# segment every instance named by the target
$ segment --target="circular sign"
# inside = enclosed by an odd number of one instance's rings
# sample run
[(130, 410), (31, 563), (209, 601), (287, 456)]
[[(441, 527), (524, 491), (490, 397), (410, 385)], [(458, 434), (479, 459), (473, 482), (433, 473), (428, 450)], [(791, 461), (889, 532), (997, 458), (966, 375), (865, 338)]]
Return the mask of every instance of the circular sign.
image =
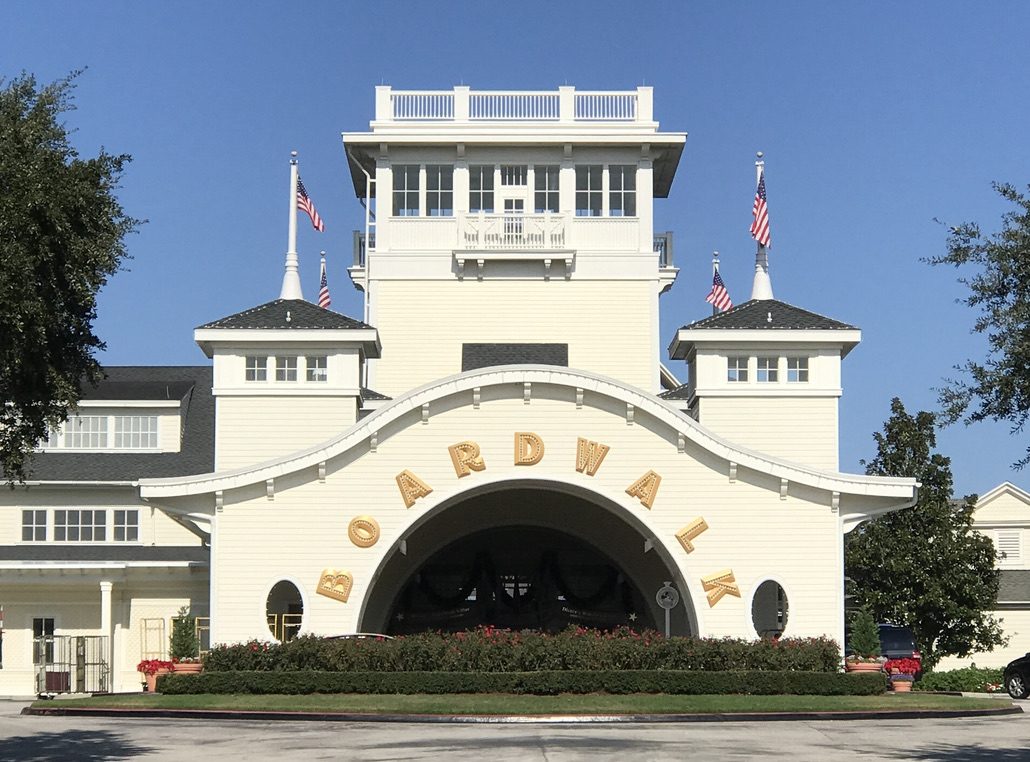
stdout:
[(350, 523), (348, 531), (348, 535), (350, 539), (356, 546), (364, 548), (371, 547), (378, 541), (380, 534), (380, 528), (376, 520), (370, 516), (357, 516)]
[(656, 593), (656, 601), (660, 607), (666, 610), (670, 610), (678, 604), (680, 596), (677, 590), (671, 586), (671, 582), (666, 582), (664, 586)]

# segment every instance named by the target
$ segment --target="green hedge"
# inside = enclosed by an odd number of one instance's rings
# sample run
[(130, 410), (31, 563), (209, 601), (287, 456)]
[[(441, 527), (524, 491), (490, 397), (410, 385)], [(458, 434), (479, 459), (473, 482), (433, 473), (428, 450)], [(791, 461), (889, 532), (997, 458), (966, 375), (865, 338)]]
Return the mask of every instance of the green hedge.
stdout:
[(553, 636), (530, 631), (498, 630), (487, 626), (470, 632), (421, 634), (388, 639), (329, 639), (312, 636), (300, 637), (282, 644), (257, 642), (217, 646), (205, 656), (205, 671), (273, 671), (382, 672), (529, 672), (559, 670), (603, 670), (780, 671), (833, 672), (840, 670), (841, 654), (836, 642), (827, 638), (787, 638), (779, 640), (709, 639), (686, 637), (665, 638), (655, 631), (636, 632), (625, 627), (612, 632), (573, 627)]
[(499, 693), (554, 695), (562, 693), (600, 693), (621, 694), (644, 693), (684, 694), (821, 695), (875, 695), (886, 691), (886, 677), (881, 673), (859, 673), (744, 671), (580, 670), (550, 670), (531, 672), (328, 672), (308, 671), (270, 671), (206, 672), (198, 674), (171, 674), (158, 676), (157, 691), (168, 694), (309, 694), (318, 693), (403, 694), (444, 694)]
[(981, 668), (972, 667), (947, 671), (924, 673), (919, 681), (913, 684), (913, 690), (934, 691), (948, 691), (987, 692), (988, 686), (1002, 685), (1003, 668)]

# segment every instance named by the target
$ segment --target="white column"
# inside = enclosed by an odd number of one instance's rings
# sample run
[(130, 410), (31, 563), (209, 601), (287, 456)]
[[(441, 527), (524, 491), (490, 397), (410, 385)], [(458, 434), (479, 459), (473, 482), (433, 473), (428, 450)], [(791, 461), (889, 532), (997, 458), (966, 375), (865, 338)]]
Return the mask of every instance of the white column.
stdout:
[(101, 602), (101, 634), (108, 639), (104, 654), (104, 658), (108, 665), (111, 685), (108, 686), (108, 690), (114, 690), (113, 684), (115, 677), (114, 650), (112, 622), (112, 596), (113, 582), (109, 580), (100, 580)]

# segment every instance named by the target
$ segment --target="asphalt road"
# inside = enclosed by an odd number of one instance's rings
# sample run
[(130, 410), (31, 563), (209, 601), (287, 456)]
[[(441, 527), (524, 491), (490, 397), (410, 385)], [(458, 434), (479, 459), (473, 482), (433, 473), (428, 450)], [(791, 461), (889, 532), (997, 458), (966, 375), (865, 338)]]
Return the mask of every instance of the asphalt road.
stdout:
[(983, 718), (880, 721), (804, 721), (567, 725), (545, 724), (472, 725), (401, 723), (282, 722), (40, 717), (19, 715), (24, 703), (4, 701), (0, 703), (0, 761), (99, 762), (110, 760), (217, 760), (221, 762), (240, 760), (310, 761), (319, 760), (544, 760), (551, 762), (570, 760), (734, 760), (747, 759), (832, 761), (841, 760), (925, 760), (1003, 762), (1030, 760), (1030, 714)]

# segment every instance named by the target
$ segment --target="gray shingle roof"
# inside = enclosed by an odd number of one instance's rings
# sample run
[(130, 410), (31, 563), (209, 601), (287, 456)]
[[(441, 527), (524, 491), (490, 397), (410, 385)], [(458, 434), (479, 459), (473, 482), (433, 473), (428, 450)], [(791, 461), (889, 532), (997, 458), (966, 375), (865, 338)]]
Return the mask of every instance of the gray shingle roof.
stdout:
[(208, 547), (196, 546), (145, 546), (123, 545), (57, 544), (29, 544), (12, 546), (0, 546), (0, 561), (87, 562), (169, 562), (182, 561), (205, 564), (209, 563), (210, 553)]
[(550, 365), (568, 367), (568, 345), (561, 343), (463, 343), (462, 348), (462, 372), (493, 366), (516, 364), (531, 364)]
[(689, 384), (684, 384), (679, 387), (662, 392), (657, 396), (661, 399), (674, 400), (686, 400), (690, 398), (689, 388)]
[(360, 391), (362, 400), (389, 400), (393, 398), (370, 389), (362, 387)]
[(807, 329), (830, 330), (857, 330), (854, 326), (775, 300), (750, 300), (726, 311), (682, 327), (681, 330), (716, 329), (757, 330), (789, 330)]
[(372, 329), (366, 323), (320, 307), (305, 300), (288, 300), (278, 299), (274, 301), (201, 325), (198, 329), (292, 329), (300, 330), (323, 329)]
[(998, 603), (1025, 602), (1030, 601), (1030, 570), (1001, 570), (1000, 575), (1000, 581)]
[(179, 400), (182, 429), (181, 451), (172, 453), (69, 452), (35, 453), (27, 464), (27, 481), (134, 481), (143, 477), (170, 477), (206, 473), (214, 470), (215, 408), (212, 391), (212, 369), (207, 366), (113, 366), (104, 368), (107, 378), (95, 388), (87, 387), (83, 392), (83, 398), (93, 400)]

